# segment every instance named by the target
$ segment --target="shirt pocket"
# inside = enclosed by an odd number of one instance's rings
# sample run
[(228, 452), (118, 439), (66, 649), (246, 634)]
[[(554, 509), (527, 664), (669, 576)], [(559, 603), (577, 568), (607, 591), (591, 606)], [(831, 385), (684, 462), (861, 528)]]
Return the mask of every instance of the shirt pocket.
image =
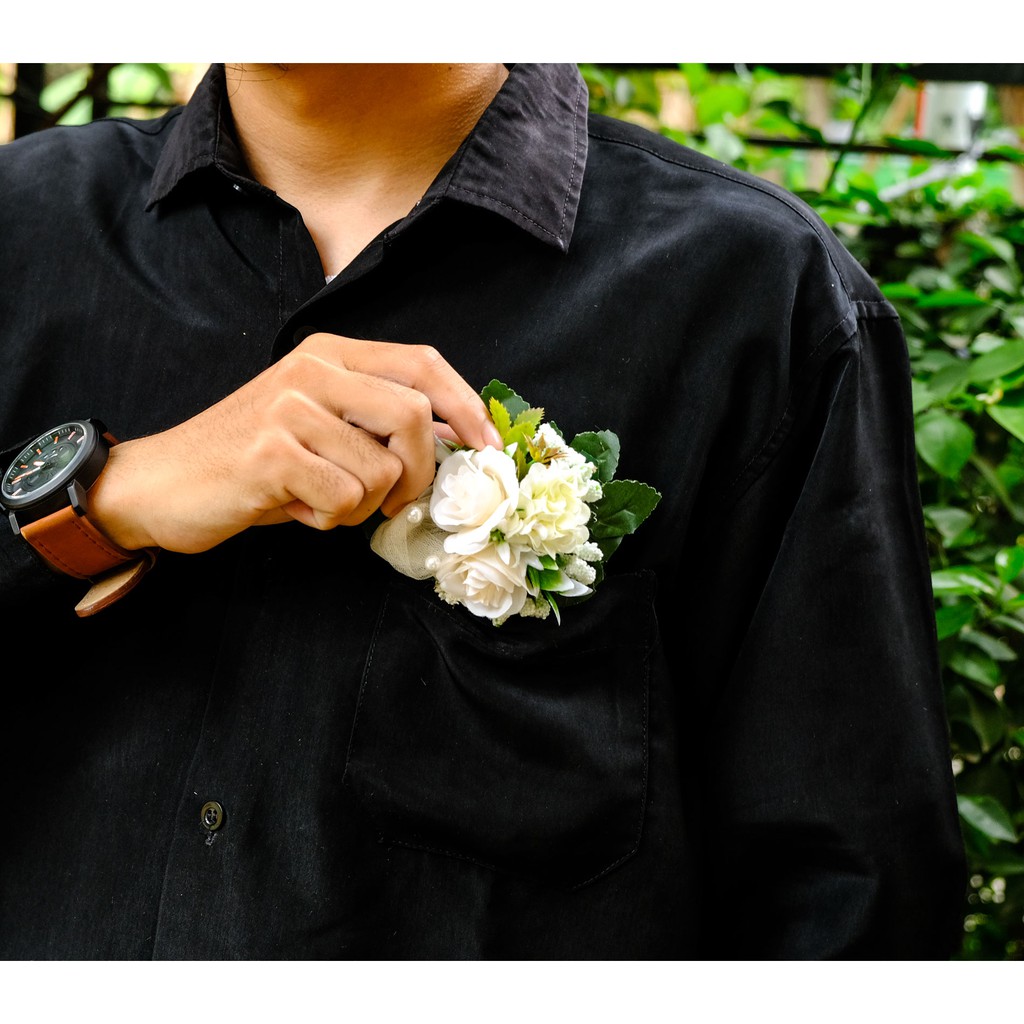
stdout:
[(597, 879), (637, 851), (643, 824), (647, 773), (648, 680), (651, 650), (657, 636), (652, 572), (607, 577), (588, 601), (563, 609), (560, 627), (554, 620), (512, 619), (499, 627), (439, 600), (428, 586), (397, 580), (384, 600), (366, 663), (346, 763), (344, 784), (353, 792), (383, 840), (471, 861), (564, 888), (577, 888)]

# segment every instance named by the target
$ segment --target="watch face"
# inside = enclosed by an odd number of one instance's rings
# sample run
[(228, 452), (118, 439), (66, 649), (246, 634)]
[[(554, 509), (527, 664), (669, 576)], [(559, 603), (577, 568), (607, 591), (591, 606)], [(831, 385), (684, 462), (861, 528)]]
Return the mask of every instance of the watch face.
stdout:
[(78, 468), (91, 453), (96, 443), (96, 431), (92, 424), (76, 421), (63, 425), (39, 437), (18, 454), (4, 476), (1, 489), (4, 502), (12, 508), (26, 505), (64, 485), (73, 478)]

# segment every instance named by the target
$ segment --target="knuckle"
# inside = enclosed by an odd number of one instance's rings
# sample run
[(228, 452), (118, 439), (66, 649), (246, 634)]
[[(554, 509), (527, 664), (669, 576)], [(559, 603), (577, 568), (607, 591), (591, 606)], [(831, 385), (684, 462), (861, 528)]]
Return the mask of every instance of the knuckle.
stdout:
[(435, 373), (448, 368), (447, 362), (438, 350), (432, 346), (426, 345), (415, 346), (416, 352), (416, 357), (428, 372)]
[(404, 397), (404, 401), (401, 408), (401, 415), (404, 425), (415, 428), (425, 427), (432, 422), (433, 412), (431, 401), (423, 392), (411, 390)]
[(380, 494), (386, 494), (400, 478), (404, 470), (404, 465), (399, 457), (385, 448), (378, 446), (378, 451), (365, 462), (362, 478), (364, 487), (367, 492), (375, 495)]

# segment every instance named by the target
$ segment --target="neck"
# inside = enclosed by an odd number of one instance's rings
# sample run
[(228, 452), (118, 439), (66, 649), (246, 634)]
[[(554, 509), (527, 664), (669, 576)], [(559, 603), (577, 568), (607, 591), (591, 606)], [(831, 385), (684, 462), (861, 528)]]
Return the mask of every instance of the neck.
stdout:
[(327, 65), (323, 64), (251, 65), (226, 65), (229, 101), (243, 151), (256, 178), (277, 192), (343, 188), (370, 178), (432, 178), (472, 128), (507, 76), (503, 65)]
[(502, 64), (333, 65), (329, 64), (264, 65), (227, 64), (227, 94), (242, 151), (254, 176), (299, 210), (319, 251), (326, 273), (336, 273), (381, 229), (408, 213), (475, 124), (508, 75)]

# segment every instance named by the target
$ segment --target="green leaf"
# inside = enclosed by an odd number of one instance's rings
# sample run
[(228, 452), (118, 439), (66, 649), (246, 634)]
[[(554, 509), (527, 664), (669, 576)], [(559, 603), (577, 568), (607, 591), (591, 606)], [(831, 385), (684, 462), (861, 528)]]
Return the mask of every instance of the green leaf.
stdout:
[(963, 390), (971, 378), (972, 363), (959, 358), (956, 362), (944, 367), (936, 372), (928, 381), (927, 386), (934, 396), (942, 399), (955, 392)]
[(717, 84), (710, 86), (697, 95), (695, 104), (697, 116), (701, 125), (705, 127), (725, 119), (727, 115), (740, 115), (748, 109), (749, 97), (746, 89), (740, 85), (728, 84)]
[(1017, 660), (1017, 655), (1005, 642), (980, 631), (972, 630), (964, 630), (961, 635), (962, 640), (979, 648), (995, 661), (1012, 661)]
[(971, 514), (962, 509), (943, 506), (927, 506), (924, 510), (927, 519), (942, 535), (944, 546), (947, 547), (972, 525), (974, 518)]
[(884, 296), (888, 299), (915, 299), (921, 295), (921, 289), (906, 282), (892, 282), (881, 285), (881, 290)]
[(989, 694), (976, 692), (960, 684), (956, 684), (949, 688), (947, 696), (947, 712), (950, 722), (961, 722), (974, 734), (978, 742), (977, 752), (986, 752), (1003, 741), (1006, 725), (1006, 715), (1004, 706)]
[(1005, 144), (999, 144), (986, 147), (985, 153), (996, 155), (1012, 162), (1024, 164), (1024, 151), (1017, 147)]
[(1024, 569), (1024, 548), (1016, 546), (1000, 549), (995, 556), (995, 562), (997, 573), (1004, 583), (1011, 583)]
[(993, 797), (985, 795), (977, 796), (958, 795), (957, 800), (958, 810), (961, 818), (988, 838), (997, 841), (1017, 842), (1018, 835), (1008, 813), (1001, 803)]
[(971, 566), (957, 566), (933, 571), (931, 575), (933, 591), (937, 594), (946, 594), (950, 595), (961, 594), (996, 596), (999, 590), (994, 581), (981, 570)]
[(1020, 289), (1020, 276), (1018, 271), (1005, 266), (989, 265), (984, 268), (983, 277), (998, 291), (1013, 297)]
[(966, 602), (936, 608), (936, 624), (938, 635), (938, 639), (942, 640), (959, 632), (961, 628), (971, 622), (975, 614), (975, 609), (973, 605)]
[(1005, 399), (997, 404), (987, 406), (987, 414), (1005, 430), (1020, 440), (1024, 441), (1024, 406), (1020, 405), (1021, 396), (1015, 395), (1008, 399)]
[(1004, 376), (1024, 366), (1024, 340), (1007, 341), (1004, 345), (974, 359), (970, 365), (970, 381), (977, 384), (990, 381)]
[(963, 421), (940, 410), (935, 410), (924, 414), (918, 418), (915, 433), (917, 450), (923, 460), (940, 475), (953, 479), (957, 477), (972, 454), (974, 446), (974, 433)]
[(921, 412), (933, 405), (938, 401), (937, 397), (932, 393), (927, 384), (921, 381), (917, 378), (913, 378), (911, 382), (912, 390), (912, 405), (914, 414)]
[(618, 465), (620, 450), (619, 438), (613, 432), (605, 430), (597, 432), (586, 432), (576, 435), (570, 446), (596, 466), (596, 477), (602, 484), (610, 482), (613, 478)]
[(495, 398), (506, 408), (512, 420), (521, 412), (529, 408), (529, 404), (515, 392), (501, 381), (494, 379), (480, 392), (483, 402), (490, 408), (490, 399)]
[(502, 403), (496, 398), (492, 397), (489, 402), (489, 412), (492, 420), (496, 428), (504, 441), (511, 429), (511, 421), (508, 411)]
[(950, 657), (948, 663), (949, 667), (958, 674), (988, 689), (993, 689), (1003, 681), (1003, 674), (997, 663), (989, 656), (981, 651), (971, 650), (957, 650)]
[(941, 159), (949, 159), (952, 155), (950, 151), (942, 148), (927, 140), (912, 139), (895, 136), (883, 136), (886, 144), (902, 152)]
[(592, 538), (599, 541), (608, 538), (625, 536), (634, 532), (656, 507), (661, 497), (659, 492), (647, 484), (629, 480), (610, 481), (604, 488), (603, 497), (592, 505), (593, 515), (588, 527)]
[(988, 301), (982, 298), (972, 291), (961, 289), (952, 289), (948, 290), (939, 290), (923, 296), (917, 300), (917, 308), (953, 308), (983, 306), (988, 305)]
[(956, 235), (957, 240), (977, 250), (1012, 264), (1016, 260), (1014, 247), (1008, 240), (994, 235), (984, 235), (971, 232), (961, 232)]
[(544, 415), (544, 410), (540, 408), (528, 408), (519, 412), (516, 416), (512, 426), (513, 431), (525, 438), (531, 438), (536, 434)]

